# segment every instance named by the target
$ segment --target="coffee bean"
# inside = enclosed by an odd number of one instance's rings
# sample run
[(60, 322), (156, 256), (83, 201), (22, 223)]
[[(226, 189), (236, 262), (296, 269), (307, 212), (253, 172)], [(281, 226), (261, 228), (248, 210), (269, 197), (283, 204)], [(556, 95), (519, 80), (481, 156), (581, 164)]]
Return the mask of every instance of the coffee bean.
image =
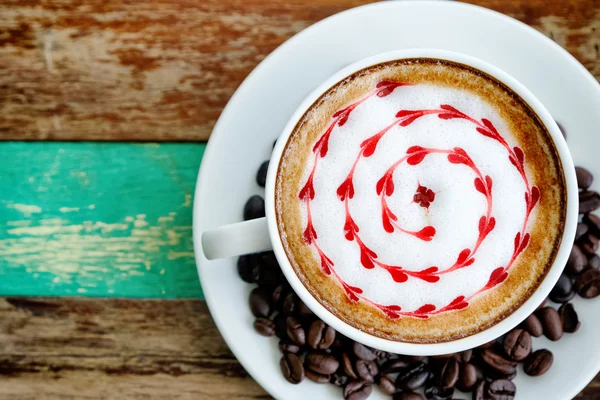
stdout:
[(392, 354), (385, 351), (380, 350), (376, 349), (372, 349), (373, 352), (375, 353), (377, 362), (381, 362), (380, 363), (387, 361), (387, 359), (391, 357), (393, 355)]
[(286, 295), (286, 296), (283, 301), (282, 307), (281, 311), (282, 309), (283, 314), (287, 315), (291, 315), (295, 312), (296, 308), (297, 301), (299, 300), (296, 294), (292, 292), (291, 292)]
[(381, 370), (383, 373), (390, 374), (399, 372), (405, 369), (409, 364), (408, 362), (402, 359), (392, 359), (387, 361), (381, 366)]
[(260, 334), (264, 336), (270, 337), (275, 335), (275, 324), (270, 320), (266, 318), (262, 317), (261, 318), (257, 318), (254, 322), (254, 329)]
[(307, 343), (311, 348), (316, 349), (325, 349), (330, 347), (333, 342), (335, 338), (336, 333), (334, 329), (326, 325), (322, 320), (315, 320), (311, 325), (308, 331), (307, 339)]
[(430, 400), (451, 400), (454, 392), (454, 388), (447, 388), (445, 389), (438, 386), (432, 385), (427, 385), (424, 391), (426, 398)]
[(477, 382), (478, 380), (476, 367), (470, 363), (465, 363), (460, 365), (459, 370), (459, 378), (456, 384), (456, 386), (460, 391), (467, 392), (471, 391)]
[(332, 374), (330, 378), (330, 383), (334, 384), (336, 386), (341, 387), (345, 386), (349, 381), (351, 379), (347, 376), (342, 374), (338, 374), (336, 373), (337, 374)]
[(322, 384), (325, 383), (329, 383), (330, 379), (330, 376), (328, 375), (321, 374), (313, 371), (309, 369), (305, 369), (305, 374), (306, 378), (316, 383)]
[(573, 289), (571, 278), (563, 272), (559, 278), (557, 282), (554, 287), (550, 293), (549, 297), (553, 302), (558, 303), (565, 303), (572, 299), (575, 295), (575, 291)]
[(524, 320), (520, 325), (523, 329), (530, 333), (531, 336), (535, 337), (539, 337), (543, 335), (543, 329), (542, 325), (540, 321), (535, 314), (532, 314)]
[(481, 380), (483, 381), (478, 382), (473, 391), (472, 398), (474, 400), (490, 400), (487, 396), (487, 389), (489, 382), (485, 381)]
[(490, 400), (511, 400), (515, 398), (516, 392), (516, 387), (514, 383), (510, 380), (506, 379), (498, 379), (500, 380), (495, 380), (489, 383), (487, 387), (487, 395)]
[(244, 207), (243, 216), (243, 220), (250, 220), (263, 217), (265, 216), (265, 206), (264, 199), (258, 195), (254, 195), (248, 199)]
[(256, 283), (259, 277), (259, 270), (258, 259), (256, 254), (250, 254), (248, 255), (244, 255), (239, 257), (237, 263), (237, 268), (240, 278), (244, 281), (248, 283)]
[(347, 375), (353, 379), (358, 379), (358, 376), (356, 371), (354, 362), (352, 360), (348, 354), (344, 353), (343, 352), (341, 361), (342, 363), (342, 367), (344, 371)]
[(258, 259), (259, 263), (263, 268), (276, 270), (280, 270), (280, 267), (273, 251), (263, 251), (265, 252), (258, 253)]
[(574, 245), (571, 250), (565, 269), (566, 272), (571, 276), (575, 276), (582, 272), (585, 267), (587, 263), (587, 258), (586, 256), (578, 245)]
[(264, 161), (260, 166), (258, 170), (256, 178), (257, 184), (261, 187), (265, 187), (266, 180), (268, 167), (269, 165), (269, 161)]
[(459, 365), (455, 358), (451, 358), (446, 361), (443, 367), (440, 374), (440, 385), (442, 389), (446, 389), (454, 387), (459, 377)]
[(552, 365), (553, 361), (553, 355), (550, 351), (545, 349), (541, 349), (536, 351), (529, 356), (525, 361), (524, 366), (524, 370), (527, 375), (534, 376), (538, 376), (542, 375), (548, 371)]
[(577, 225), (575, 237), (575, 241), (579, 240), (581, 237), (589, 231), (589, 228), (587, 224), (581, 222)]
[(394, 381), (389, 377), (385, 375), (381, 375), (379, 379), (378, 385), (382, 392), (388, 395), (393, 395), (397, 390), (395, 386)]
[(545, 307), (540, 309), (536, 314), (542, 324), (544, 335), (549, 339), (553, 341), (559, 340), (563, 335), (562, 322), (558, 313), (554, 308), (550, 307)]
[(592, 233), (588, 233), (581, 238), (578, 243), (582, 251), (588, 255), (592, 255), (596, 253), (600, 247), (600, 239)]
[(282, 314), (276, 314), (272, 319), (273, 322), (275, 326), (275, 333), (280, 339), (285, 340), (289, 340), (289, 338), (287, 334), (287, 328), (286, 317)]
[(365, 382), (355, 381), (351, 381), (346, 384), (343, 391), (343, 395), (345, 400), (364, 400), (369, 397), (372, 391), (372, 386)]
[(593, 176), (591, 172), (590, 172), (586, 169), (582, 167), (575, 167), (576, 176), (579, 189), (584, 189), (584, 190), (588, 189), (591, 185), (593, 181)]
[(504, 338), (503, 344), (505, 352), (511, 359), (516, 361), (520, 361), (524, 359), (530, 354), (532, 345), (531, 336), (528, 332), (522, 329), (512, 329)]
[(600, 237), (600, 217), (594, 214), (589, 213), (591, 214), (587, 214), (583, 216), (583, 221), (589, 228), (590, 232), (597, 236), (598, 237)]
[(455, 352), (454, 358), (458, 361), (463, 363), (467, 363), (471, 360), (473, 352), (471, 349), (456, 353)]
[(415, 390), (423, 386), (429, 377), (429, 372), (427, 369), (425, 363), (420, 362), (409, 365), (404, 371), (400, 372), (397, 377), (395, 383), (397, 388), (404, 390)]
[(303, 317), (307, 317), (314, 316), (314, 314), (302, 300), (298, 299), (297, 304), (297, 311), (299, 315)]
[(425, 398), (421, 394), (414, 392), (410, 391), (412, 392), (407, 392), (397, 393), (393, 396), (393, 400), (425, 400)]
[(589, 299), (597, 297), (600, 293), (600, 270), (591, 268), (589, 268), (586, 270), (576, 278), (575, 285), (575, 290), (581, 297)]
[(321, 374), (328, 375), (333, 373), (337, 370), (339, 366), (339, 362), (334, 357), (330, 355), (325, 353), (316, 352), (308, 353), (305, 360), (307, 368), (313, 371), (317, 372)]
[(375, 378), (379, 371), (376, 362), (374, 361), (360, 360), (360, 359), (356, 361), (355, 367), (358, 377), (362, 380), (369, 383), (373, 383), (375, 380)]
[(274, 308), (280, 310), (283, 302), (283, 300), (289, 291), (291, 290), (288, 285), (288, 284), (283, 283), (285, 284), (278, 285), (273, 291), (271, 296), (271, 300)]
[(588, 265), (590, 268), (599, 269), (600, 269), (600, 256), (597, 254), (592, 255), (588, 256)]
[(482, 350), (481, 356), (483, 360), (489, 367), (498, 372), (504, 375), (508, 375), (513, 373), (516, 369), (517, 363), (506, 358), (499, 352), (492, 348)]
[(305, 332), (300, 322), (297, 318), (293, 317), (287, 317), (286, 321), (287, 329), (287, 334), (290, 339), (295, 343), (302, 346), (306, 343), (306, 337)]
[(354, 354), (360, 359), (366, 360), (369, 361), (374, 361), (377, 357), (375, 353), (369, 348), (357, 342), (354, 342), (352, 347), (353, 349)]
[(566, 139), (567, 138), (566, 131), (562, 125), (563, 124), (561, 124), (557, 121), (555, 121), (564, 138)]
[(584, 191), (579, 193), (579, 213), (584, 214), (592, 212), (600, 208), (600, 196), (597, 192), (589, 191)]
[(300, 383), (304, 379), (305, 373), (302, 363), (301, 359), (295, 354), (291, 353), (287, 353), (283, 355), (280, 361), (280, 367), (283, 375), (286, 380), (291, 383), (296, 384)]
[(262, 288), (258, 287), (252, 290), (249, 296), (249, 303), (251, 311), (255, 317), (268, 317), (271, 309), (269, 301), (270, 296), (268, 292)]
[(288, 340), (280, 340), (279, 344), (279, 348), (282, 353), (292, 353), (296, 354), (300, 352), (300, 346), (297, 345)]
[(558, 312), (561, 318), (563, 324), (563, 328), (564, 332), (570, 333), (574, 333), (578, 330), (580, 326), (580, 322), (577, 314), (572, 303), (566, 303), (559, 308)]

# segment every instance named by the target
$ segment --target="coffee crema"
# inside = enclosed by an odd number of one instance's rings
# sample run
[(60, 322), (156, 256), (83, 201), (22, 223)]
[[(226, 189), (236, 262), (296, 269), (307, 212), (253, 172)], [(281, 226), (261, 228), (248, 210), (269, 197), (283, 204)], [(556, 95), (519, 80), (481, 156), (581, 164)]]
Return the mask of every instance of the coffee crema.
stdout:
[(275, 194), (277, 221), (283, 246), (291, 264), (302, 283), (318, 301), (341, 320), (369, 334), (396, 341), (427, 343), (450, 341), (473, 334), (494, 325), (512, 313), (535, 291), (552, 265), (560, 244), (566, 216), (566, 189), (561, 163), (551, 136), (532, 109), (510, 88), (483, 72), (462, 64), (434, 59), (404, 59), (368, 67), (337, 83), (314, 103), (296, 125), (286, 145), (277, 174)]

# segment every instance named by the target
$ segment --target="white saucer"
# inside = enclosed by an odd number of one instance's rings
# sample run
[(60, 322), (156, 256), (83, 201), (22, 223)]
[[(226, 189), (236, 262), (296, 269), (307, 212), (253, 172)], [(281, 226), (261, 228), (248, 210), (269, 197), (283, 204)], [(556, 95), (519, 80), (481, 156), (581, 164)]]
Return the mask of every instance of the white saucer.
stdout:
[[(234, 259), (207, 261), (203, 256), (199, 238), (202, 230), (241, 220), (243, 205), (250, 195), (263, 192), (255, 183), (255, 174), (261, 162), (269, 157), (272, 144), (297, 106), (308, 93), (331, 74), (346, 65), (376, 53), (403, 48), (438, 48), (462, 52), (485, 60), (503, 69), (527, 86), (545, 105), (566, 130), (575, 163), (591, 170), (597, 178), (594, 189), (600, 188), (600, 85), (588, 71), (563, 49), (537, 31), (504, 15), (474, 6), (452, 2), (382, 2), (357, 8), (333, 16), (310, 27), (289, 40), (270, 55), (248, 76), (225, 108), (213, 132), (204, 156), (197, 184), (194, 208), (194, 240), (198, 269), (207, 302), (215, 322), (232, 351), (245, 368), (270, 394), (279, 399), (316, 399), (341, 398), (341, 391), (332, 385), (318, 385), (308, 381), (295, 386), (284, 381), (279, 368), (280, 355), (276, 339), (260, 337), (252, 328), (253, 318), (246, 303), (251, 286), (238, 279)], [(599, 314), (600, 298), (585, 301), (577, 297), (573, 302), (582, 322), (580, 330), (574, 334), (567, 334), (558, 342), (551, 342), (544, 338), (534, 338), (534, 349), (547, 348), (554, 352), (555, 362), (549, 372), (538, 378), (528, 377), (521, 371), (515, 381), (518, 387), (517, 400), (559, 400), (573, 398), (600, 370)], [(370, 399), (388, 398), (375, 390)]]

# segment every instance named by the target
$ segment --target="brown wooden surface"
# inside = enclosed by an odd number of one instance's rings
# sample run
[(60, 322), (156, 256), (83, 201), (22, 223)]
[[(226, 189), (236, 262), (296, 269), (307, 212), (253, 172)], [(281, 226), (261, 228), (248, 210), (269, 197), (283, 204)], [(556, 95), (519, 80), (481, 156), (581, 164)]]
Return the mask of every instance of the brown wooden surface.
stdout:
[[(269, 397), (244, 371), (227, 348), (213, 322), (203, 301), (195, 300), (154, 301), (150, 300), (98, 300), (79, 298), (0, 298), (0, 399), (103, 399), (107, 398), (130, 399), (257, 399)], [(600, 376), (578, 396), (577, 400), (597, 400), (600, 387)], [(267, 340), (257, 336), (257, 340)]]
[[(130, 1), (116, 0), (5, 0), (0, 3), (0, 140), (105, 140), (194, 141), (207, 139), (217, 118), (230, 96), (245, 77), (268, 53), (292, 35), (318, 20), (347, 8), (365, 3), (370, 0), (134, 0)], [(470, 0), (475, 3), (509, 14), (542, 31), (574, 54), (596, 77), (600, 77), (600, 0)]]

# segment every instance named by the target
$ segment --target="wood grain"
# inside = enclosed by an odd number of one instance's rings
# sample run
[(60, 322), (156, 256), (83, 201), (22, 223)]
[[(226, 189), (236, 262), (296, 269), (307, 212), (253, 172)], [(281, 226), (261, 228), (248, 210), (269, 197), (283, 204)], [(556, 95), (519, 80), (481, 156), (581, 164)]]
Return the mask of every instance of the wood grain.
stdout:
[(367, 2), (367, 0), (295, 0), (279, 1), (257, 0), (132, 0), (59, 0), (55, 1), (21, 0), (5, 0), (0, 3), (0, 130), (0, 138), (7, 140), (66, 140), (191, 141), (207, 139), (220, 112), (241, 81), (266, 55), (291, 36), (315, 22), (335, 13)]
[[(152, 301), (146, 300), (99, 300), (76, 298), (0, 298), (0, 398), (20, 399), (39, 399), (43, 393), (46, 399), (165, 399), (257, 399), (269, 397), (244, 371), (229, 351), (213, 323), (204, 302), (193, 300)], [(600, 387), (600, 375), (576, 399), (581, 400), (596, 400)]]
[[(370, 0), (290, 0), (282, 2), (265, 0), (149, 0), (122, 1), (118, 0), (63, 0), (39, 2), (35, 0), (4, 0), (0, 6), (0, 85), (0, 140), (73, 140), (192, 141), (207, 139), (222, 109), (236, 88), (252, 69), (272, 50), (291, 36), (311, 24), (341, 10), (365, 3)], [(540, 0), (471, 0), (471, 2), (509, 14), (535, 27), (569, 50), (596, 76), (600, 79), (600, 2), (593, 0), (569, 0), (548, 2)]]
[(11, 142), (0, 144), (0, 225), (0, 295), (68, 295), (136, 297), (153, 298), (202, 297), (194, 260), (192, 237), (192, 198), (197, 174), (205, 145), (200, 143), (166, 143), (160, 144)]

